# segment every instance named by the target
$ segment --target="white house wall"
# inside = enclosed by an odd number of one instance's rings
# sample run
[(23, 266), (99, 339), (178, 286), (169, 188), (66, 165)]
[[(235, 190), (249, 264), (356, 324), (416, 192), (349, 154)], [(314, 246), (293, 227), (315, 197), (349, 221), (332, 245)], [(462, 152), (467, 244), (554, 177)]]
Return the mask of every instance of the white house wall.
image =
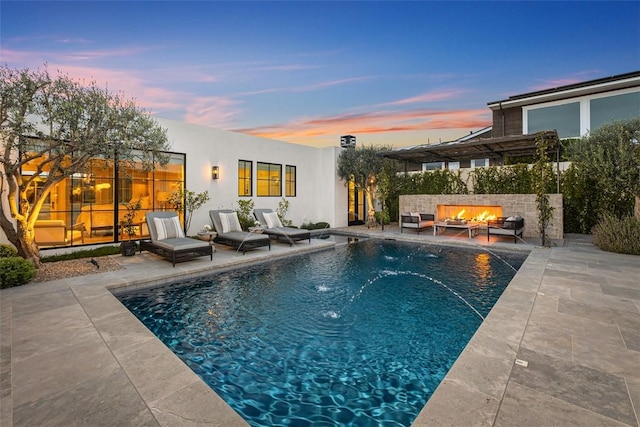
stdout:
[[(205, 206), (194, 213), (189, 234), (201, 229), (204, 224), (211, 224), (207, 213), (211, 209), (236, 209), (238, 200), (246, 200), (250, 198), (238, 196), (238, 160), (247, 160), (253, 163), (253, 198), (255, 208), (271, 208), (275, 210), (283, 197), (289, 201), (288, 219), (298, 226), (305, 222), (327, 221), (333, 227), (347, 225), (347, 191), (344, 185), (336, 175), (336, 160), (340, 150), (339, 146), (322, 148), (289, 143), (170, 120), (158, 118), (159, 124), (167, 129), (169, 142), (173, 151), (186, 154), (186, 188), (197, 193), (209, 191), (210, 199)], [(282, 197), (256, 197), (256, 181), (257, 161), (282, 165), (282, 175), (284, 179), (286, 165), (296, 166), (296, 197), (284, 197), (284, 188)], [(211, 166), (220, 166), (220, 177), (216, 180), (211, 179)]]

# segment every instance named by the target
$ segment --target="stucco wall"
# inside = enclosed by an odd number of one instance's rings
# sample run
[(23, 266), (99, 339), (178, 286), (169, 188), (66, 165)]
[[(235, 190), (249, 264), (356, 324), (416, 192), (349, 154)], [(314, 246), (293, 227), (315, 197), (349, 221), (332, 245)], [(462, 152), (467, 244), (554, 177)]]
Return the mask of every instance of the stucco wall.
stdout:
[[(399, 201), (399, 213), (405, 212), (436, 213), (439, 204), (457, 205), (499, 205), (503, 207), (503, 216), (519, 215), (524, 218), (525, 224), (524, 236), (533, 237), (539, 236), (538, 227), (536, 196), (532, 194), (481, 194), (477, 195), (401, 195)], [(548, 235), (554, 239), (563, 239), (563, 203), (561, 194), (549, 194), (550, 203), (554, 210), (551, 224), (547, 229)]]

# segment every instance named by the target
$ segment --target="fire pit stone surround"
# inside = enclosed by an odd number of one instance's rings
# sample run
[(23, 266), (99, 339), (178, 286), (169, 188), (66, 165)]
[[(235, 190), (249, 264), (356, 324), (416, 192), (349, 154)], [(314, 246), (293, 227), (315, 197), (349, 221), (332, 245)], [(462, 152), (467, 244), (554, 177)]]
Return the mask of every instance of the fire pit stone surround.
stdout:
[[(399, 212), (414, 212), (438, 214), (438, 206), (443, 212), (443, 205), (469, 206), (474, 210), (481, 206), (494, 207), (501, 207), (503, 216), (519, 215), (524, 218), (525, 228), (524, 237), (538, 237), (538, 214), (535, 194), (488, 194), (466, 195), (453, 195), (444, 194), (440, 195), (401, 195), (399, 201)], [(549, 201), (554, 210), (551, 223), (547, 230), (549, 237), (553, 239), (563, 239), (563, 207), (561, 194), (549, 194)], [(443, 220), (446, 218), (436, 218), (436, 220)]]

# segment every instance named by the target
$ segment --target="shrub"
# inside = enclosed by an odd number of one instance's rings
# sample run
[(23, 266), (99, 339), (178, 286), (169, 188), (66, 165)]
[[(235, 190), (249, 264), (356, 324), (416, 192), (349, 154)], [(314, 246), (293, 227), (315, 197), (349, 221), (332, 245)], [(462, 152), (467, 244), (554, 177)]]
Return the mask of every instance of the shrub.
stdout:
[(16, 257), (18, 256), (18, 252), (17, 251), (13, 246), (5, 244), (0, 244), (0, 258), (12, 257)]
[(23, 285), (30, 281), (36, 274), (35, 266), (31, 262), (20, 257), (5, 257), (0, 259), (0, 289)]
[(635, 255), (640, 255), (640, 219), (632, 216), (626, 216), (622, 218), (618, 218), (610, 214), (605, 214), (599, 223), (594, 227), (593, 232), (594, 244), (603, 250), (611, 252)]
[(388, 225), (390, 223), (390, 219), (389, 214), (385, 211), (376, 211), (375, 213), (375, 217), (376, 223), (381, 224), (384, 222), (385, 225)]
[(312, 230), (322, 229), (326, 229), (330, 228), (330, 227), (329, 223), (325, 222), (319, 222), (315, 223), (306, 223), (302, 224), (301, 228), (303, 229)]
[(85, 258), (93, 258), (103, 256), (111, 255), (115, 255), (120, 253), (120, 246), (104, 246), (96, 249), (80, 250), (64, 254), (42, 257), (41, 260), (43, 262), (53, 262)]
[(255, 226), (256, 220), (252, 213), (254, 208), (254, 202), (251, 198), (247, 200), (240, 200), (237, 202), (239, 207), (240, 208), (236, 209), (238, 220), (242, 229), (246, 231), (251, 227)]

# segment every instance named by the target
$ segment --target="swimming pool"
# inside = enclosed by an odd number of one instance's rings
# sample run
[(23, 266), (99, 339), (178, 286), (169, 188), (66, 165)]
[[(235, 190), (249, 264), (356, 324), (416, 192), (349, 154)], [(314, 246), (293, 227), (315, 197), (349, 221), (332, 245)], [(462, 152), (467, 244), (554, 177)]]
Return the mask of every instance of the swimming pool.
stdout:
[(252, 425), (410, 425), (449, 369), (515, 273), (507, 263), (518, 268), (526, 258), (526, 253), (501, 253), (500, 258), (481, 251), (388, 241), (369, 240), (339, 247), (334, 250), (298, 256), (213, 275), (184, 283), (119, 295), (120, 300), (155, 334), (210, 386)]

